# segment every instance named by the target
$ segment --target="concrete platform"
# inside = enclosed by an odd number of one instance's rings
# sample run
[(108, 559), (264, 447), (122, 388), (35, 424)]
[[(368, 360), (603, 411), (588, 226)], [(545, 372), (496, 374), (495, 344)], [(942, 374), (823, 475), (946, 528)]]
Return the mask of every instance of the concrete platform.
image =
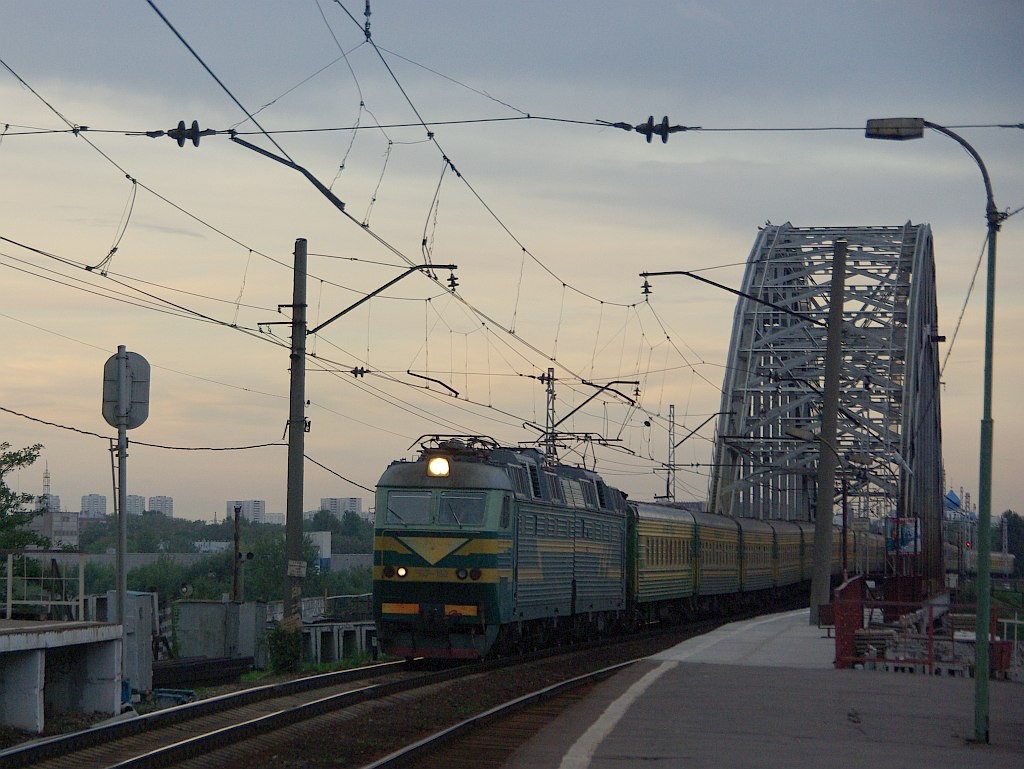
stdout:
[(122, 633), (121, 625), (92, 622), (71, 622), (0, 620), (0, 723), (24, 730), (41, 733), (45, 727), (45, 714), (69, 711), (115, 715), (120, 712), (121, 690), (120, 664)]
[(733, 624), (660, 653), (600, 684), (590, 695), (547, 726), (508, 761), (504, 769), (621, 769), (638, 765), (692, 769), (786, 769), (834, 766), (888, 769), (955, 767), (965, 769), (1024, 766), (1024, 685), (1002, 681), (990, 682), (990, 744), (974, 744), (974, 680), (961, 678), (833, 669), (834, 640), (808, 624), (807, 609)]

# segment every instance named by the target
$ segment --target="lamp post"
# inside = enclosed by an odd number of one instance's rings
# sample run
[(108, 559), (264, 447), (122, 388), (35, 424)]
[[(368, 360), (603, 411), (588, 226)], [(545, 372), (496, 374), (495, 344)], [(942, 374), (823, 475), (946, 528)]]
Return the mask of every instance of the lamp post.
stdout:
[(992, 406), (994, 309), (997, 234), (1005, 217), (995, 206), (990, 178), (981, 157), (965, 139), (946, 127), (918, 118), (868, 119), (864, 136), (874, 139), (905, 140), (923, 138), (924, 128), (929, 128), (951, 138), (962, 146), (975, 161), (980, 169), (986, 193), (986, 211), (988, 255), (983, 388), (983, 413), (980, 430), (980, 453), (976, 591), (977, 595), (975, 689), (975, 741), (989, 743), (989, 648), (991, 565), (991, 499), (993, 432)]

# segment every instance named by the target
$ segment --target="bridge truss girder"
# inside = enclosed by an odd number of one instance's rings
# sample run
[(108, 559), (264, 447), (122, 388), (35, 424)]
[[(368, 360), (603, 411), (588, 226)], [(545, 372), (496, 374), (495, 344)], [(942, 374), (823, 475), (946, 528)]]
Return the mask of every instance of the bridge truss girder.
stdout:
[[(750, 253), (735, 314), (717, 429), (715, 467), (710, 483), (710, 511), (731, 516), (804, 521), (813, 520), (816, 507), (815, 477), (819, 452), (835, 450), (841, 461), (836, 476), (841, 488), (832, 495), (834, 512), (840, 513), (844, 495), (853, 526), (883, 517), (918, 518), (923, 549), (916, 571), (929, 579), (943, 579), (941, 533), (943, 492), (934, 264), (930, 226), (909, 224), (890, 227), (796, 228), (789, 224), (762, 227)], [(834, 245), (840, 239), (847, 241), (838, 427), (834, 445), (792, 436), (819, 433)]]

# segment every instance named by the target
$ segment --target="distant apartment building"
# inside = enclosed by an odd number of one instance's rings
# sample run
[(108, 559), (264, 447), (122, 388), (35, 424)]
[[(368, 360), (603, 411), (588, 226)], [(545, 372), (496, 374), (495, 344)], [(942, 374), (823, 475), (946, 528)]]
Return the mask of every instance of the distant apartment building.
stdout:
[(286, 523), (286, 513), (265, 513), (263, 522), (269, 524), (274, 524), (284, 526)]
[(261, 523), (265, 522), (266, 511), (265, 506), (265, 500), (230, 500), (226, 502), (226, 513), (228, 521), (234, 519), (235, 506), (239, 506), (241, 518), (254, 522)]
[(320, 503), (320, 510), (325, 510), (332, 513), (339, 520), (343, 518), (345, 512), (353, 512), (357, 514), (362, 518), (366, 519), (369, 517), (362, 511), (362, 498), (357, 497), (353, 498), (321, 498)]
[(48, 539), (52, 548), (75, 547), (79, 546), (79, 517), (77, 513), (71, 512), (42, 512), (34, 517), (29, 525), (30, 530)]
[(81, 496), (80, 518), (85, 519), (96, 519), (103, 518), (107, 513), (107, 496), (99, 494), (89, 494)]
[(146, 509), (145, 502), (145, 498), (141, 495), (134, 495), (130, 494), (126, 496), (126, 510), (128, 514), (137, 515), (141, 516)]
[(149, 497), (146, 509), (150, 511), (162, 513), (168, 518), (173, 518), (173, 498), (168, 496), (158, 496)]

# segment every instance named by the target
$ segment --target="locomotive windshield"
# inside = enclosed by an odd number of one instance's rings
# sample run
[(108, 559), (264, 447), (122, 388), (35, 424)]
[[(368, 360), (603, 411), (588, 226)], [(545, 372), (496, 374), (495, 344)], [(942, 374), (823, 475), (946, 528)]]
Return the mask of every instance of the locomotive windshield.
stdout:
[(417, 524), (431, 523), (431, 491), (390, 491), (388, 495), (386, 518), (386, 523)]
[(479, 525), (484, 523), (485, 501), (485, 494), (480, 492), (457, 492), (443, 491), (441, 495), (438, 522), (442, 524), (454, 523), (460, 526), (467, 525)]
[(385, 519), (386, 524), (415, 525), (432, 524), (458, 526), (480, 526), (485, 522), (486, 494), (482, 492), (444, 490), (436, 494), (429, 491), (393, 490), (388, 492)]

